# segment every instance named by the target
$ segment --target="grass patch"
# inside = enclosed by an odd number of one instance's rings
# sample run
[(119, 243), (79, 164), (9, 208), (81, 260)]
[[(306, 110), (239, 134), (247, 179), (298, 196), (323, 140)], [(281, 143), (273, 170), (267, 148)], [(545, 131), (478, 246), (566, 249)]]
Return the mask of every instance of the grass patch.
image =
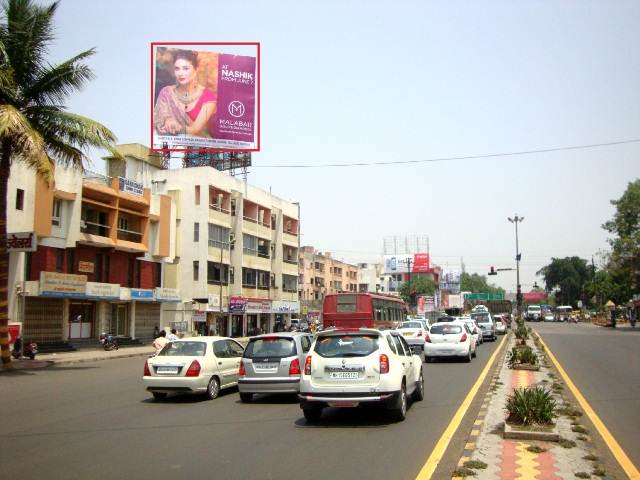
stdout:
[(537, 445), (531, 445), (526, 448), (526, 450), (532, 453), (536, 453), (537, 454), (542, 453), (547, 451), (548, 450), (544, 448)]
[(469, 460), (464, 463), (463, 466), (470, 469), (486, 469), (488, 465), (484, 462), (477, 460)]
[(593, 461), (597, 461), (598, 459), (598, 457), (592, 454), (589, 454), (582, 457), (584, 460)]
[(598, 466), (599, 467), (594, 468), (592, 474), (599, 477), (605, 477), (606, 475), (606, 471), (602, 468)]
[(566, 448), (567, 449), (576, 447), (576, 442), (571, 440), (565, 439), (561, 439), (558, 443), (562, 448)]
[(560, 384), (555, 382), (552, 384), (552, 388), (553, 390), (558, 392), (563, 390), (563, 386)]
[(569, 404), (565, 404), (565, 405), (561, 407), (557, 410), (558, 414), (566, 416), (572, 418), (581, 417), (583, 413), (573, 406)]
[(576, 433), (584, 434), (588, 433), (588, 430), (582, 426), (580, 425), (574, 425), (571, 430)]
[(464, 478), (470, 476), (475, 476), (476, 472), (468, 468), (462, 467), (460, 467), (453, 471), (453, 472), (452, 476), (457, 477), (462, 477)]
[(585, 472), (578, 472), (574, 474), (576, 478), (586, 479), (591, 478), (591, 475), (589, 473)]
[(587, 437), (583, 435), (579, 436), (576, 438), (581, 441), (587, 441), (589, 440), (588, 437)]

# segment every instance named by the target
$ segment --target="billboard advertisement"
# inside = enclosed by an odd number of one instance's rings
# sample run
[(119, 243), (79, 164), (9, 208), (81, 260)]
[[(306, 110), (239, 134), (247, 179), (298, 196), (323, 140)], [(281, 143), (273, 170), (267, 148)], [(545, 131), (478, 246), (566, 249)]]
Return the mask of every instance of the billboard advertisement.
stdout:
[(412, 273), (431, 273), (429, 253), (418, 253), (416, 254), (410, 254), (388, 255), (384, 255), (384, 273), (388, 274), (409, 273), (409, 265)]
[(197, 49), (189, 49), (189, 45), (172, 46), (165, 44), (152, 43), (152, 124), (151, 126), (153, 151), (205, 151), (256, 150), (258, 133), (257, 126), (258, 108), (257, 99), (258, 93), (257, 60), (255, 56), (235, 55), (202, 50), (203, 46), (191, 45)]
[(529, 303), (533, 303), (542, 302), (546, 300), (547, 296), (546, 292), (539, 292), (533, 291), (531, 292), (527, 292), (523, 293), (523, 301)]
[(443, 269), (442, 274), (440, 278), (440, 289), (447, 291), (451, 293), (456, 294), (460, 293), (460, 288), (461, 274), (460, 270), (456, 269)]

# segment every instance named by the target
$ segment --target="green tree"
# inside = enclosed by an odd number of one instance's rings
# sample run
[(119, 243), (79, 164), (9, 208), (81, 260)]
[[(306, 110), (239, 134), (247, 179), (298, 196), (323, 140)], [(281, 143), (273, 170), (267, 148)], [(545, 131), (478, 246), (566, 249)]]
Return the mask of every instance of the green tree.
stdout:
[(607, 268), (612, 280), (617, 286), (618, 303), (627, 301), (635, 293), (640, 293), (640, 178), (628, 184), (627, 188), (621, 197), (617, 200), (612, 200), (611, 204), (617, 208), (613, 218), (601, 226), (614, 236), (608, 240), (612, 248)]
[(404, 282), (400, 285), (399, 292), (403, 300), (409, 304), (411, 300), (411, 292), (415, 292), (415, 296), (424, 295), (433, 295), (437, 288), (435, 283), (431, 278), (413, 275), (409, 286), (409, 282)]
[(574, 256), (573, 257), (557, 258), (552, 258), (551, 263), (538, 271), (537, 274), (543, 276), (546, 291), (550, 292), (557, 290), (555, 295), (557, 304), (562, 305), (577, 305), (577, 301), (582, 299), (585, 284), (592, 276), (591, 270), (587, 265), (587, 260)]
[(461, 291), (475, 293), (505, 293), (504, 289), (488, 283), (486, 276), (475, 273), (471, 274), (464, 272), (461, 275)]
[(0, 24), (0, 342), (3, 368), (12, 367), (8, 341), (8, 273), (9, 255), (6, 249), (8, 179), (12, 162), (19, 162), (35, 171), (38, 176), (52, 185), (54, 180), (53, 165), (57, 163), (81, 169), (86, 158), (85, 151), (88, 147), (106, 148), (113, 155), (120, 157), (113, 147), (116, 139), (112, 132), (96, 121), (67, 111), (65, 101), (69, 95), (81, 89), (93, 76), (91, 69), (83, 62), (95, 53), (94, 49), (87, 50), (57, 65), (52, 65), (46, 60), (54, 29), (53, 18), (58, 6), (58, 2), (44, 7), (31, 0), (7, 0), (3, 6), (3, 17)]

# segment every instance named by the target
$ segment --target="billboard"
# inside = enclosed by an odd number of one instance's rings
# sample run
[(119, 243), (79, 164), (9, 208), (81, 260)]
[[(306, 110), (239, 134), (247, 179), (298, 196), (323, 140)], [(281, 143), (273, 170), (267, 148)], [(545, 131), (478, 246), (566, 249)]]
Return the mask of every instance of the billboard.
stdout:
[(411, 273), (431, 273), (429, 253), (417, 253), (414, 254), (384, 255), (384, 273), (389, 274), (408, 273), (410, 265)]
[(222, 53), (202, 50), (202, 46), (190, 45), (199, 49), (188, 49), (189, 45), (184, 44), (176, 45), (152, 43), (152, 109), (151, 142), (153, 151), (206, 151), (257, 150), (258, 84), (257, 57)]
[(447, 291), (451, 293), (456, 294), (460, 293), (461, 272), (457, 269), (443, 269), (442, 274), (440, 278), (440, 289)]
[(547, 297), (547, 293), (543, 291), (544, 292), (531, 291), (533, 292), (527, 292), (523, 293), (523, 301), (529, 303), (533, 303), (545, 301)]

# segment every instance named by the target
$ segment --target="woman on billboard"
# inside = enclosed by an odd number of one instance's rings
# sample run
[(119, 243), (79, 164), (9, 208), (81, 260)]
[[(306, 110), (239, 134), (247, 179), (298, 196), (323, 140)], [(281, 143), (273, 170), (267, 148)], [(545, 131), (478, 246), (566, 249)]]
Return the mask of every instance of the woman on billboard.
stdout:
[(160, 90), (156, 102), (154, 112), (154, 126), (159, 134), (170, 135), (183, 134), (202, 137), (213, 137), (213, 119), (216, 109), (217, 94), (198, 83), (198, 52), (187, 50), (177, 50), (173, 56), (172, 65), (176, 84), (166, 86)]

